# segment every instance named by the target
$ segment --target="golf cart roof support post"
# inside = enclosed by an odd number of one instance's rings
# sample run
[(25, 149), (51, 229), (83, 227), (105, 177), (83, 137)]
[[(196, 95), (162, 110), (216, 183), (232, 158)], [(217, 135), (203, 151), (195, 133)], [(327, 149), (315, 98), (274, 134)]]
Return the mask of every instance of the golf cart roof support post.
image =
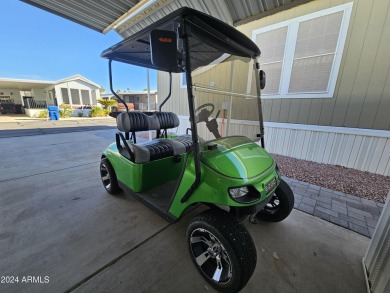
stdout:
[(190, 52), (189, 43), (186, 25), (185, 21), (182, 23), (184, 35), (183, 36), (183, 44), (185, 55), (185, 69), (187, 85), (187, 90), (189, 109), (191, 129), (193, 144), (193, 149), (195, 169), (195, 180), (189, 189), (186, 193), (181, 200), (182, 203), (186, 202), (190, 197), (194, 190), (196, 189), (200, 182), (201, 177), (200, 164), (199, 144), (198, 137), (197, 128), (195, 120), (195, 109), (193, 92), (192, 85), (191, 69), (190, 56)]
[(119, 96), (113, 89), (112, 74), (112, 59), (109, 59), (109, 77), (110, 89), (112, 93), (119, 101), (123, 103), (125, 107), (127, 112), (129, 112), (128, 106), (127, 105)]
[(172, 74), (173, 73), (169, 72), (169, 93), (168, 95), (164, 100), (159, 107), (159, 111), (160, 113), (163, 106), (168, 100), (171, 96), (172, 84)]
[(265, 148), (264, 136), (264, 127), (263, 116), (261, 98), (261, 94), (260, 79), (259, 72), (260, 66), (258, 62), (258, 58), (256, 58), (253, 63), (253, 69), (255, 74), (256, 86), (256, 92), (258, 100), (258, 110), (259, 114), (260, 130), (260, 137), (261, 147), (264, 148)]

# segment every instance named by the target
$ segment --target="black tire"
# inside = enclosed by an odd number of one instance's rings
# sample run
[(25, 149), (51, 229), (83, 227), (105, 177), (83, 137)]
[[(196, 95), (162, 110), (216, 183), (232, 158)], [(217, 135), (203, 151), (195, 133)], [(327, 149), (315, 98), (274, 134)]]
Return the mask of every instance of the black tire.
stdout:
[(103, 158), (101, 161), (100, 166), (100, 172), (101, 178), (103, 185), (107, 192), (111, 194), (117, 194), (121, 192), (122, 191), (118, 184), (116, 175), (114, 170), (111, 164), (107, 158)]
[[(189, 251), (194, 264), (205, 280), (216, 289), (221, 292), (238, 292), (246, 285), (255, 270), (257, 259), (256, 249), (252, 238), (246, 228), (240, 223), (230, 214), (222, 210), (214, 209), (208, 209), (197, 216), (191, 221), (187, 231), (187, 239), (189, 247)], [(217, 270), (219, 266), (221, 269)]]
[(263, 210), (259, 211), (256, 216), (258, 218), (263, 221), (270, 222), (279, 222), (283, 220), (288, 217), (292, 210), (294, 206), (294, 196), (293, 192), (288, 184), (282, 179), (269, 203), (265, 206)]

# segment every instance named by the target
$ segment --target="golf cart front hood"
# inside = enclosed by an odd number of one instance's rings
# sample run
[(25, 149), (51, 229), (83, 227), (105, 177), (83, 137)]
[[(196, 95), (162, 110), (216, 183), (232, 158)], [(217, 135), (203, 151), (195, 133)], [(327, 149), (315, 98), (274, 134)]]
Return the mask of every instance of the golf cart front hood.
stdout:
[(263, 173), (273, 166), (274, 162), (273, 158), (261, 147), (247, 138), (242, 136), (234, 136), (232, 137), (226, 137), (211, 141), (205, 145), (201, 157), (201, 161), (206, 165), (215, 171), (225, 176), (240, 179), (248, 179), (259, 175)]

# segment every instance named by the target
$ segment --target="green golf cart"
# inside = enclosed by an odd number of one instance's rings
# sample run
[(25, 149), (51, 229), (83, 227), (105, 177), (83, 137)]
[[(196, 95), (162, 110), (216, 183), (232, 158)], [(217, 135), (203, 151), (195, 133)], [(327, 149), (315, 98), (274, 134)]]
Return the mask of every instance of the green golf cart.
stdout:
[[(113, 91), (112, 60), (159, 70), (159, 82), (166, 80), (167, 97), (160, 104), (159, 111), (129, 111), (110, 114), (116, 118), (118, 130), (115, 141), (102, 153), (100, 169), (101, 179), (107, 192), (115, 194), (123, 191), (133, 196), (169, 222), (176, 222), (192, 207), (202, 204), (208, 208), (190, 221), (186, 236), (190, 254), (194, 264), (206, 281), (221, 292), (237, 292), (245, 286), (253, 273), (257, 262), (256, 249), (250, 234), (242, 223), (247, 219), (253, 223), (259, 220), (275, 222), (281, 221), (289, 215), (293, 207), (294, 197), (290, 187), (281, 179), (275, 160), (264, 150), (264, 132), (260, 92), (265, 84), (265, 74), (259, 68), (260, 51), (254, 42), (231, 26), (213, 17), (189, 8), (182, 8), (168, 15), (104, 51), (101, 56), (109, 60), (110, 87), (113, 94), (127, 107), (126, 103)], [(175, 90), (171, 89), (175, 82)]]

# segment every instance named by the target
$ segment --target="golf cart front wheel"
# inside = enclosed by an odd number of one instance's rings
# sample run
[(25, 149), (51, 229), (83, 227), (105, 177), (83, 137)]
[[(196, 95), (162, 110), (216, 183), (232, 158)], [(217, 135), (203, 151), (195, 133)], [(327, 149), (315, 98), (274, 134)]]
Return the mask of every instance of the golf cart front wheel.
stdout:
[(115, 172), (111, 164), (107, 158), (103, 158), (101, 161), (100, 166), (100, 172), (101, 178), (103, 185), (107, 192), (111, 194), (116, 194), (121, 192), (121, 189), (118, 184)]
[(252, 275), (256, 266), (257, 257), (254, 243), (247, 229), (232, 216), (223, 210), (211, 209), (203, 212), (194, 218), (191, 222), (187, 230), (187, 240), (189, 244), (189, 251), (194, 264), (205, 280), (216, 289), (221, 292), (237, 292), (243, 288), (247, 283)]
[(263, 221), (270, 222), (279, 222), (283, 220), (288, 217), (292, 210), (294, 205), (294, 196), (293, 192), (287, 183), (282, 179), (281, 181), (274, 194), (273, 194), (271, 199), (264, 208), (263, 210), (259, 211), (256, 215), (257, 218)]

